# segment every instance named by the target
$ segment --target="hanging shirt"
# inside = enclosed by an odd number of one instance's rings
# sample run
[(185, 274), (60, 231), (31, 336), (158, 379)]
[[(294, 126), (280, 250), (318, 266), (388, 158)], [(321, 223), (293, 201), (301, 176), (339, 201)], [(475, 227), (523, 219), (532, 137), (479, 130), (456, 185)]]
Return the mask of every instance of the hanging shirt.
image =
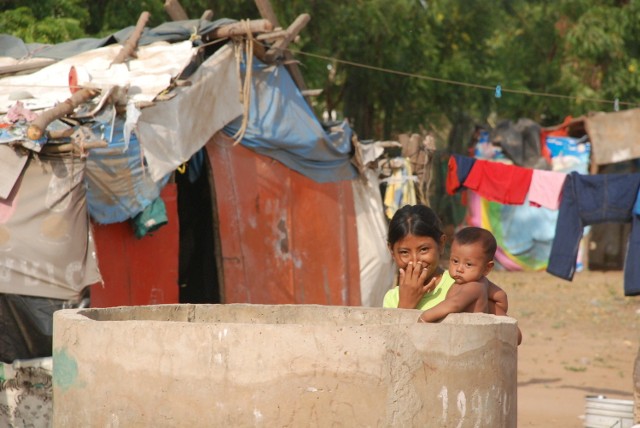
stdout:
[(534, 169), (483, 160), (476, 160), (467, 178), (462, 185), (475, 191), (479, 194), (487, 199), (505, 204), (509, 204), (522, 205), (529, 190)]

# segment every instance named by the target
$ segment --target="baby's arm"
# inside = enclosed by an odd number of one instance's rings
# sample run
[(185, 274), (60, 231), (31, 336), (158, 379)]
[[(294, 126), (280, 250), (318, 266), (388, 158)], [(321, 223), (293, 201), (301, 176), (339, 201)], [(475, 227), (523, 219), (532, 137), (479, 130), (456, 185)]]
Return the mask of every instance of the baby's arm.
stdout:
[(489, 308), (489, 313), (497, 315), (507, 315), (508, 305), (508, 300), (506, 292), (494, 283), (487, 279), (487, 288)]
[(486, 293), (485, 286), (482, 282), (472, 282), (462, 285), (459, 291), (452, 295), (448, 294), (444, 301), (425, 311), (420, 315), (419, 322), (435, 322), (442, 319), (451, 313), (457, 313), (464, 312), (466, 308), (481, 298), (483, 293)]
[[(491, 313), (500, 316), (508, 316), (507, 312), (508, 308), (508, 300), (506, 292), (494, 283), (487, 279), (487, 285), (489, 305), (489, 313)], [(522, 340), (522, 333), (519, 327), (517, 327), (517, 345), (521, 344)]]

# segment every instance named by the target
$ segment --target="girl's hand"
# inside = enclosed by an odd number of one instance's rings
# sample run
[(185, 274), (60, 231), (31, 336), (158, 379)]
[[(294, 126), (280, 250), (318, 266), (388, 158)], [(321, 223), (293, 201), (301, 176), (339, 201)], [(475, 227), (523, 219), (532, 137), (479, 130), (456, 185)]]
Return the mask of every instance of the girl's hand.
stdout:
[(399, 289), (399, 301), (398, 308), (403, 308), (412, 309), (416, 308), (423, 296), (434, 289), (436, 285), (436, 276), (432, 277), (429, 282), (426, 282), (427, 276), (427, 269), (423, 267), (421, 262), (417, 262), (414, 266), (410, 261), (405, 270), (400, 268)]

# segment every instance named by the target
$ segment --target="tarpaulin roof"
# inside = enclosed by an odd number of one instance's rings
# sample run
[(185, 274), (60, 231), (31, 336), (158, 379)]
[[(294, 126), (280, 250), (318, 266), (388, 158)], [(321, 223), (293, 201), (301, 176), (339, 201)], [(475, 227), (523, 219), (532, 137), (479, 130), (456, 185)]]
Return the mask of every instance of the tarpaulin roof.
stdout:
[[(319, 182), (327, 182), (352, 179), (356, 177), (356, 170), (350, 163), (351, 139), (353, 132), (346, 121), (329, 132), (325, 131), (288, 73), (283, 66), (270, 66), (256, 60), (253, 64), (250, 108), (247, 126), (242, 138), (242, 144), (261, 154), (277, 159), (288, 167), (305, 175)], [(243, 118), (239, 117), (224, 128), (225, 134), (232, 136), (239, 132)]]

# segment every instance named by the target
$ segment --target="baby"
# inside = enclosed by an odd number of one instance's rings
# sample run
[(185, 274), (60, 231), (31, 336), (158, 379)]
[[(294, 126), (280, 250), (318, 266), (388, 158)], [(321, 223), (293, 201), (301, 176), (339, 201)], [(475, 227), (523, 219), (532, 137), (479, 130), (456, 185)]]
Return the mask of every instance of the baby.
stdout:
[[(419, 318), (419, 322), (435, 322), (441, 320), (448, 314), (465, 312), (478, 313), (493, 313), (499, 315), (506, 314), (507, 304), (506, 293), (486, 278), (494, 266), (494, 257), (497, 247), (495, 237), (487, 230), (477, 227), (467, 227), (460, 230), (455, 234), (452, 242), (448, 274), (456, 281), (449, 290), (444, 301), (423, 312)], [(490, 304), (495, 306), (490, 308)]]

